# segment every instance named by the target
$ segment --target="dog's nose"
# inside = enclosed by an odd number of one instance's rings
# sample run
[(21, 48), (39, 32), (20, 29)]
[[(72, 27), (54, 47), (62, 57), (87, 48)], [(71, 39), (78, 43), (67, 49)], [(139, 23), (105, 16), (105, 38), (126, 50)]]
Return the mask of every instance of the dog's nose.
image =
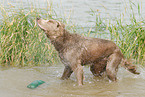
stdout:
[(35, 19), (39, 20), (41, 18), (38, 17)]

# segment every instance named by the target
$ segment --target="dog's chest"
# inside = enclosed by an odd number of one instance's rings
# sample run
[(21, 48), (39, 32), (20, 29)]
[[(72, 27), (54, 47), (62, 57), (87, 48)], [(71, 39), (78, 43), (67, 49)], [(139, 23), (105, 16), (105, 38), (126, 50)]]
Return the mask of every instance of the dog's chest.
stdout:
[(59, 53), (59, 56), (61, 60), (63, 63), (64, 64), (70, 64), (71, 62), (71, 64), (76, 62), (76, 61), (81, 59), (81, 55), (84, 49), (85, 48), (83, 48), (80, 46), (71, 46), (68, 48), (64, 49), (64, 51)]

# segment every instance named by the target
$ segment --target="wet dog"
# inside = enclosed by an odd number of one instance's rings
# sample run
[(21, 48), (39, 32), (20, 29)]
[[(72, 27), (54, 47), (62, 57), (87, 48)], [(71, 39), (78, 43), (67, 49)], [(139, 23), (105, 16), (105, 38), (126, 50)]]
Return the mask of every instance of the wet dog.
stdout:
[(46, 20), (39, 18), (36, 19), (38, 25), (45, 33), (50, 40), (53, 45), (58, 52), (60, 58), (62, 62), (65, 66), (65, 68), (62, 76), (61, 79), (68, 79), (73, 72), (74, 72), (77, 79), (78, 85), (83, 85), (83, 65), (91, 64), (90, 65), (90, 69), (93, 74), (93, 75), (98, 76), (103, 72), (106, 71), (107, 75), (110, 80), (115, 81), (117, 80), (116, 76), (119, 64), (120, 64), (131, 72), (135, 74), (139, 74), (140, 73), (136, 72), (136, 67), (130, 63), (125, 59), (118, 46), (113, 42), (112, 41), (103, 39), (95, 38), (84, 37), (80, 35), (76, 34), (72, 34), (67, 31), (64, 24), (58, 21), (54, 20)]

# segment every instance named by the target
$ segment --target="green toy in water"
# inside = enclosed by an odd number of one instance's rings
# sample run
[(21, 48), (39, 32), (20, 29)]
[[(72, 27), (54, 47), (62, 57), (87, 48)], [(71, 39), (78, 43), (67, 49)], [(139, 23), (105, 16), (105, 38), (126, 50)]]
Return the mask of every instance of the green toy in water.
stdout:
[(38, 87), (40, 85), (46, 82), (42, 81), (43, 80), (36, 80), (34, 81), (27, 86), (27, 88), (34, 89)]

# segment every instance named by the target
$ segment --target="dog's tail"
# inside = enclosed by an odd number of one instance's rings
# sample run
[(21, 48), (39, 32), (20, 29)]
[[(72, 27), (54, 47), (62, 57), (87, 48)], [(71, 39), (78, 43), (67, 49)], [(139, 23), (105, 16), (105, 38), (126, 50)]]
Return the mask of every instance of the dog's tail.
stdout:
[(140, 73), (136, 71), (136, 66), (131, 63), (128, 61), (126, 61), (128, 60), (123, 58), (121, 63), (121, 67), (122, 66), (129, 71), (134, 74), (140, 74)]

